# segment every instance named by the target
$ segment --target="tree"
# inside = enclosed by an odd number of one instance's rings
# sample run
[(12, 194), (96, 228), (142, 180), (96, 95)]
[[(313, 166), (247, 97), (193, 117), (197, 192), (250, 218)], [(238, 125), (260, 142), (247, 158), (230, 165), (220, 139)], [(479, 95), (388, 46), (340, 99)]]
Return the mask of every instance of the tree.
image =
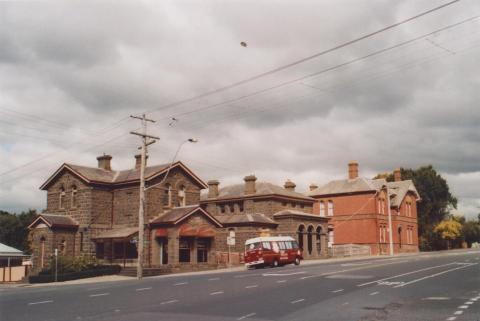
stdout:
[(464, 238), (467, 243), (470, 248), (472, 244), (472, 243), (479, 242), (480, 244), (480, 219), (479, 221), (469, 220), (464, 223), (462, 229)]
[(439, 233), (441, 238), (447, 241), (447, 249), (450, 249), (450, 242), (457, 239), (458, 238), (462, 235), (462, 224), (457, 220), (453, 218), (449, 218), (451, 219), (440, 221), (435, 227), (433, 231), (436, 233)]
[[(435, 170), (432, 165), (428, 165), (415, 169), (407, 169), (401, 168), (401, 175), (403, 180), (411, 179), (420, 195), (421, 201), (417, 203), (418, 223), (420, 246), (421, 250), (435, 250), (442, 246), (438, 236), (433, 231), (434, 227), (440, 222), (448, 217), (451, 208), (456, 208), (457, 204), (457, 199), (451, 193), (447, 181), (439, 174)], [(393, 173), (385, 177), (387, 181), (394, 181)], [(378, 178), (385, 175), (380, 174)]]
[(22, 212), (18, 215), (3, 211), (0, 211), (0, 242), (26, 252), (29, 253), (30, 251), (30, 246), (29, 242), (28, 237), (29, 232), (27, 228), (28, 226), (33, 220), (36, 215), (36, 210), (31, 209), (25, 212)]

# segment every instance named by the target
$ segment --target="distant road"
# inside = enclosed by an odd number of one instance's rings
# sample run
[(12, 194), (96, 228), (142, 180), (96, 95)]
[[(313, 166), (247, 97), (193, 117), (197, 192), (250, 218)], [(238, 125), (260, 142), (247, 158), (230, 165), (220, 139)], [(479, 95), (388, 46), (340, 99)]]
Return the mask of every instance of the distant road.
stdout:
[(304, 321), (314, 320), (347, 321), (379, 321), (383, 320), (402, 321), (419, 320), (480, 321), (480, 250), (464, 250), (416, 255), (336, 262), (230, 272), (146, 278), (140, 281), (134, 280), (65, 286), (53, 286), (22, 288), (8, 288), (0, 290), (0, 320), (5, 321), (89, 320), (134, 321), (172, 320), (177, 321), (257, 320)]

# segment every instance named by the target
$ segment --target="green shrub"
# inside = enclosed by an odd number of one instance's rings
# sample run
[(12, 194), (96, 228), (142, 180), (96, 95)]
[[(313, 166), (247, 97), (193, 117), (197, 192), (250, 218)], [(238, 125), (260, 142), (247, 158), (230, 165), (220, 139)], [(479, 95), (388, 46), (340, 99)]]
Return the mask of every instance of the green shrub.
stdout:
[[(97, 266), (91, 269), (75, 272), (64, 273), (60, 273), (57, 275), (57, 279), (59, 282), (78, 279), (105, 275), (109, 275), (118, 274), (122, 268), (118, 265), (103, 265), (101, 266)], [(29, 277), (29, 283), (43, 283), (54, 282), (55, 278), (54, 274), (50, 273), (43, 273), (43, 271), (38, 275)]]

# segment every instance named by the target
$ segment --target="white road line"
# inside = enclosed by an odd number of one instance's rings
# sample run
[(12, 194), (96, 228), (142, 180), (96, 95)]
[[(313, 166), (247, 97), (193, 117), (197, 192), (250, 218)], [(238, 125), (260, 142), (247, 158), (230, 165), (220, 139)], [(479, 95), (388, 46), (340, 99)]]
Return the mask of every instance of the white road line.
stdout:
[(252, 313), (245, 315), (238, 318), (236, 319), (239, 320), (243, 320), (247, 318), (249, 318), (256, 315), (256, 313)]
[(32, 302), (27, 304), (29, 305), (33, 305), (42, 304), (51, 303), (54, 301), (52, 300), (45, 300), (47, 301)]
[(89, 295), (89, 297), (93, 297), (106, 296), (110, 294), (108, 293), (101, 293), (97, 294), (93, 294)]
[(302, 272), (285, 273), (263, 273), (262, 276), (289, 276), (303, 274), (307, 273), (304, 271), (300, 271)]
[(312, 275), (310, 276), (306, 276), (299, 278), (302, 280), (311, 278), (318, 277), (317, 275)]
[(344, 289), (339, 289), (331, 291), (331, 293), (336, 293), (344, 291)]
[(222, 294), (225, 292), (223, 291), (218, 291), (210, 293), (210, 295), (217, 295)]
[(216, 281), (221, 279), (217, 277), (218, 278), (211, 278), (207, 280), (209, 281)]
[(463, 312), (463, 310), (457, 310), (459, 311), (455, 311), (454, 314), (455, 315), (461, 315)]
[(176, 286), (185, 285), (189, 283), (187, 282), (178, 282), (180, 283), (175, 283), (174, 286)]
[(461, 309), (467, 309), (470, 307), (467, 305), (462, 305), (457, 308)]
[(255, 288), (259, 286), (257, 285), (248, 285), (250, 286), (246, 286), (244, 287), (248, 289), (251, 288)]
[(350, 304), (348, 303), (350, 302), (346, 302), (341, 305), (343, 306)]
[(141, 291), (150, 290), (153, 288), (151, 287), (147, 287), (143, 288), (139, 288), (134, 291)]
[(453, 316), (454, 317), (450, 317), (445, 320), (449, 321), (453, 321), (456, 320), (457, 317)]
[(428, 297), (421, 299), (424, 300), (440, 300), (438, 301), (445, 300), (450, 300), (450, 297)]
[(120, 309), (115, 309), (114, 312), (118, 312), (117, 313), (121, 311)]
[(240, 275), (235, 275), (234, 278), (241, 278), (253, 276), (259, 276), (262, 274), (242, 274)]
[(468, 301), (463, 304), (470, 305), (471, 305), (475, 302), (471, 301)]
[(305, 301), (305, 299), (300, 299), (292, 301), (291, 300), (291, 304), (294, 304)]
[(375, 295), (379, 293), (378, 291), (374, 292), (373, 292), (368, 295), (372, 296)]
[(359, 287), (360, 287), (371, 284), (376, 283), (383, 281), (388, 280), (399, 277), (416, 273), (420, 272), (437, 268), (447, 266), (454, 264), (456, 263), (454, 262), (446, 264), (435, 266), (434, 266), (409, 272), (393, 276), (386, 278), (381, 279), (374, 281), (369, 282), (357, 285)]
[(435, 277), (449, 272), (465, 268), (470, 267), (477, 264), (478, 263), (472, 263), (468, 265), (463, 265), (459, 267), (447, 270), (424, 277), (407, 282), (396, 286), (394, 286), (394, 288), (401, 287), (411, 284), (427, 279)]
[(277, 283), (283, 283), (287, 282), (287, 280), (278, 280)]
[(170, 304), (175, 303), (180, 301), (177, 300), (168, 300), (170, 301), (166, 301), (159, 303), (162, 305)]

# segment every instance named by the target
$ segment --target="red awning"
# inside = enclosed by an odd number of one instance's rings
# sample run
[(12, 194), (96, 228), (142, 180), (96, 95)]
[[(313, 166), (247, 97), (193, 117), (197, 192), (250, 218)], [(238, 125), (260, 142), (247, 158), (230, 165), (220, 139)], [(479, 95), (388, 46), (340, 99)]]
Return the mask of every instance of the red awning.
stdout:
[(191, 226), (187, 224), (183, 224), (180, 228), (179, 231), (179, 236), (188, 237), (214, 237), (215, 235), (215, 230), (208, 225), (195, 226)]
[(167, 229), (163, 228), (157, 228), (155, 231), (155, 236), (158, 237), (166, 237), (168, 236), (168, 232)]

